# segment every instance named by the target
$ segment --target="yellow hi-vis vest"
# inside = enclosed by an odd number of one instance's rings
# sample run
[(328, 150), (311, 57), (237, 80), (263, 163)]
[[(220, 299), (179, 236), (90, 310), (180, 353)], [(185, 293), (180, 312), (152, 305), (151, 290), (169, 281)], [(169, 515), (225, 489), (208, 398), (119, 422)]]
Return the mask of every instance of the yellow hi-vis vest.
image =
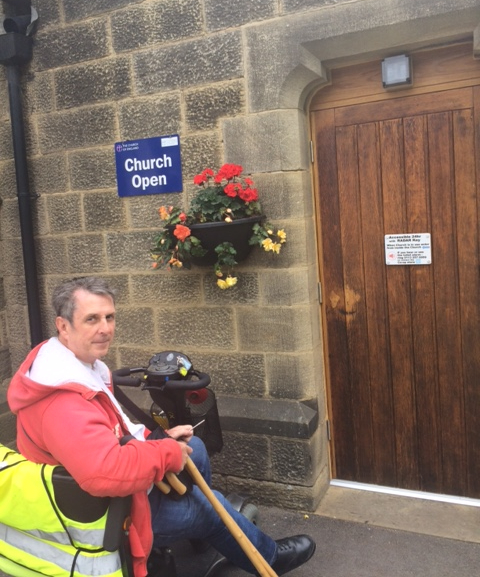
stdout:
[(94, 522), (83, 523), (67, 518), (56, 505), (52, 479), (54, 466), (36, 464), (27, 460), (18, 453), (0, 444), (0, 555), (29, 569), (51, 577), (123, 577), (119, 552), (107, 552), (103, 547), (106, 514)]

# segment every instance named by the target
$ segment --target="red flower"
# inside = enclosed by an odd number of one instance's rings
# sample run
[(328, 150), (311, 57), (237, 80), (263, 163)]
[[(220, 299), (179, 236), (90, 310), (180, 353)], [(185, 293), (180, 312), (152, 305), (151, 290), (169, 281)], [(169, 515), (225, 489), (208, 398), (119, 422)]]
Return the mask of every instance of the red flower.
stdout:
[(175, 229), (174, 229), (173, 233), (176, 238), (182, 242), (191, 235), (191, 230), (187, 227), (183, 225), (176, 225)]
[(237, 176), (240, 176), (243, 170), (243, 166), (232, 164), (224, 164), (219, 170), (215, 178), (215, 182), (218, 183), (223, 179), (230, 180)]
[(238, 194), (241, 199), (246, 202), (253, 202), (258, 200), (258, 196), (257, 189), (248, 187), (249, 188), (243, 189), (245, 190), (241, 189)]
[(242, 188), (240, 183), (229, 183), (224, 187), (224, 191), (226, 195), (232, 198), (235, 198), (238, 193), (239, 197), (242, 190)]
[(200, 174), (195, 176), (193, 180), (194, 184), (201, 185), (207, 182), (209, 177), (213, 177), (214, 173), (212, 169), (207, 168)]
[(179, 218), (181, 222), (185, 222), (187, 218), (187, 215), (183, 212), (182, 211), (179, 215)]

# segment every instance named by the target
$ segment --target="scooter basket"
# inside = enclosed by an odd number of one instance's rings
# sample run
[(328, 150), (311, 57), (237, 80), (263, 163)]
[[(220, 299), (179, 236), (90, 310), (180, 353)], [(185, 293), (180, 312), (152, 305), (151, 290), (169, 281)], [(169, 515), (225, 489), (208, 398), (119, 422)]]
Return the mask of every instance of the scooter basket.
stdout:
[(191, 414), (192, 426), (204, 420), (204, 422), (196, 427), (195, 434), (200, 437), (205, 444), (207, 450), (210, 455), (221, 451), (223, 446), (223, 440), (217, 404), (215, 395), (213, 391), (209, 389), (202, 389), (199, 391), (192, 391), (186, 394), (186, 405)]
[(204, 442), (209, 455), (221, 451), (223, 446), (223, 439), (215, 394), (212, 390), (206, 388), (176, 393), (154, 389), (148, 390), (153, 401), (150, 411), (152, 418), (164, 429), (172, 428), (177, 425), (188, 423), (194, 426), (200, 423), (195, 429), (194, 433)]

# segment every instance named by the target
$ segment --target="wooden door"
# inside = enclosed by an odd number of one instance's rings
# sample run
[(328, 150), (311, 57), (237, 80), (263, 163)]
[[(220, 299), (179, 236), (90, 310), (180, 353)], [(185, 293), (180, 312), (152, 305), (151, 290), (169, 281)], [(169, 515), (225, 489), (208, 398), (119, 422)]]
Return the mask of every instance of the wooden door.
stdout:
[[(325, 108), (311, 112), (316, 154), (316, 178), (325, 333), (330, 418), (332, 434), (332, 473), (334, 478), (393, 487), (480, 498), (480, 264), (479, 257), (480, 87), (470, 86), (360, 104)], [(431, 233), (431, 265), (387, 265), (384, 246), (385, 234)]]

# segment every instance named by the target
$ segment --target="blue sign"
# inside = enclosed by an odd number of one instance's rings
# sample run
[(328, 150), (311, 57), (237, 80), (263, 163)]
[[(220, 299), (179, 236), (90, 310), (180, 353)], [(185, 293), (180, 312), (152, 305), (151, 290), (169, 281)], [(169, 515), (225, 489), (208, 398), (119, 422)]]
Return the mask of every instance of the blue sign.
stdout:
[(122, 197), (179, 192), (183, 191), (182, 178), (180, 144), (178, 134), (131, 141), (119, 142), (115, 144), (115, 155), (118, 195)]

